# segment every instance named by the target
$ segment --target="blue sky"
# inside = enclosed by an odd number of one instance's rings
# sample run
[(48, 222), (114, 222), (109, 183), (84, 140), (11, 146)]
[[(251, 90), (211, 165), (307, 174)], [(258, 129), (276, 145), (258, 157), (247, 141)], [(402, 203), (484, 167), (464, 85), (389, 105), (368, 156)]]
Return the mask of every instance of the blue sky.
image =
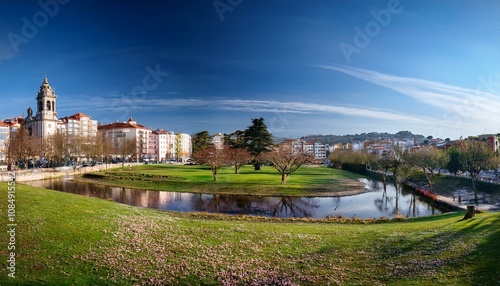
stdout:
[(393, 132), (408, 130), (428, 136), (456, 138), (485, 133), (500, 133), (500, 1), (405, 1), (270, 1), (233, 0), (161, 1), (90, 1), (66, 0), (13, 1), (0, 1), (0, 119), (20, 115), (30, 106), (35, 108), (35, 97), (45, 73), (58, 96), (58, 114), (61, 118), (81, 111), (104, 123), (126, 120), (131, 116), (143, 125), (191, 134), (203, 130), (226, 133), (246, 128), (253, 118), (264, 117), (271, 132), (276, 135), (296, 137), (311, 134), (350, 134), (366, 132)]

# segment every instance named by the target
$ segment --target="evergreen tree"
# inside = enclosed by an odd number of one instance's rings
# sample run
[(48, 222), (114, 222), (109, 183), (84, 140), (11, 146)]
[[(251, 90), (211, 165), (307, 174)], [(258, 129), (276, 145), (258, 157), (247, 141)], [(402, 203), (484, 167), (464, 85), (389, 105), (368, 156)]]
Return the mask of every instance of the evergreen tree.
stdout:
[[(271, 149), (271, 147), (274, 143), (272, 134), (268, 131), (263, 117), (252, 119), (252, 123), (245, 131), (243, 136), (246, 149), (256, 158), (258, 156), (262, 153), (269, 152)], [(261, 167), (258, 162), (254, 162), (255, 169), (257, 170)]]
[(197, 133), (192, 136), (192, 142), (193, 154), (196, 154), (197, 151), (203, 150), (212, 146), (212, 136), (209, 135), (208, 131), (202, 131)]
[(232, 148), (244, 148), (245, 146), (245, 141), (244, 134), (245, 136), (245, 131), (238, 130), (229, 134), (224, 134), (224, 144), (225, 144)]
[(267, 126), (264, 122), (264, 118), (260, 117), (262, 118), (252, 120), (252, 125), (248, 127), (245, 131), (244, 138), (245, 145), (247, 149), (252, 155), (257, 156), (264, 152), (270, 151), (270, 147), (274, 144), (272, 134), (267, 130)]

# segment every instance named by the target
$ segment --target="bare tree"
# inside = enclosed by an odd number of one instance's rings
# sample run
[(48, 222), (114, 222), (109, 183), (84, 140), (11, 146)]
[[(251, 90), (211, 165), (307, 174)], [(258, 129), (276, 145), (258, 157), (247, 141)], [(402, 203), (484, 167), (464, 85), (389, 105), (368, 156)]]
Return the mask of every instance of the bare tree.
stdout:
[(398, 185), (408, 175), (407, 173), (408, 169), (405, 160), (404, 156), (405, 152), (403, 148), (396, 144), (394, 147), (393, 157), (391, 159), (393, 174), (395, 182), (396, 189), (398, 189)]
[(478, 200), (477, 189), (476, 183), (478, 174), (483, 170), (491, 168), (498, 168), (498, 162), (494, 152), (489, 145), (485, 142), (477, 141), (465, 140), (458, 145), (460, 163), (463, 168), (463, 170), (468, 172), (471, 179), (475, 198), (476, 205), (478, 204)]
[(280, 147), (270, 152), (264, 153), (263, 158), (272, 163), (275, 168), (281, 175), (281, 184), (285, 184), (288, 176), (296, 171), (303, 165), (314, 160), (313, 156), (292, 150), (292, 148), (286, 148)]
[(109, 161), (112, 156), (114, 148), (111, 139), (104, 134), (100, 133), (98, 133), (98, 135), (96, 139), (97, 145), (101, 156), (105, 162), (107, 168)]
[(387, 174), (392, 167), (393, 162), (391, 161), (394, 160), (392, 154), (378, 160), (377, 162), (377, 166), (380, 171), (381, 171), (382, 175), (382, 179), (384, 187), (384, 191), (387, 185)]
[(230, 163), (226, 150), (222, 149), (218, 149), (213, 146), (207, 148), (198, 150), (194, 155), (194, 160), (199, 163), (209, 166), (209, 167), (212, 172), (213, 176), (213, 180), (216, 182), (219, 169), (226, 166)]
[(45, 149), (46, 157), (48, 157), (52, 163), (61, 163), (66, 159), (70, 157), (71, 151), (68, 145), (68, 141), (66, 135), (60, 132), (56, 132), (48, 137), (45, 141)]
[(239, 169), (244, 165), (251, 161), (253, 157), (250, 152), (245, 149), (241, 148), (232, 148), (226, 145), (224, 148), (226, 153), (227, 153), (228, 159), (231, 165), (233, 165), (235, 169), (235, 174), (238, 174)]
[(23, 165), (27, 167), (30, 159), (33, 159), (40, 154), (41, 150), (41, 144), (39, 138), (29, 135), (28, 131), (24, 127), (22, 124), (17, 131), (11, 131), (9, 134), (9, 139), (5, 144), (7, 148), (7, 153), (9, 165), (10, 166), (12, 162)]
[(132, 139), (126, 139), (121, 142), (121, 146), (117, 148), (116, 153), (120, 155), (122, 160), (122, 169), (124, 168), (125, 158), (134, 154), (137, 153), (137, 146), (136, 139), (134, 138)]
[(83, 156), (87, 157), (87, 161), (91, 156), (92, 150), (91, 142), (89, 142), (89, 138), (80, 136), (81, 135), (72, 135), (68, 134), (67, 136), (66, 134), (66, 142), (69, 155), (68, 157), (76, 158), (75, 159), (76, 162), (79, 162), (82, 157)]
[(423, 146), (419, 149), (415, 150), (411, 153), (407, 153), (406, 158), (409, 165), (422, 169), (424, 173), (429, 186), (429, 192), (433, 193), (432, 179), (435, 174), (434, 170), (436, 167), (440, 167), (446, 165), (449, 159), (448, 155), (443, 151), (433, 147), (427, 147)]
[(100, 157), (101, 152), (100, 147), (98, 144), (98, 138), (94, 136), (88, 136), (82, 137), (84, 136), (80, 137), (81, 154), (86, 156), (87, 160), (91, 159), (94, 161), (98, 158)]

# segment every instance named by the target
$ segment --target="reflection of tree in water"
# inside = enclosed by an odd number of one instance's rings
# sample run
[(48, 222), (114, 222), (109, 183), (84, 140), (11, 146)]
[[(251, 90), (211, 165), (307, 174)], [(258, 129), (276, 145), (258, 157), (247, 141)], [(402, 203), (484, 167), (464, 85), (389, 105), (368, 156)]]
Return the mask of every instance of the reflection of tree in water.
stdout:
[[(401, 214), (406, 213), (405, 215), (408, 217), (416, 217), (420, 216), (419, 205), (423, 205), (420, 203), (416, 203), (419, 201), (419, 197), (410, 189), (406, 189), (403, 185), (399, 184), (394, 184), (395, 192), (395, 197), (389, 197), (387, 194), (387, 190), (384, 185), (384, 191), (381, 198), (375, 199), (374, 203), (378, 210), (387, 214), (391, 214), (395, 215), (401, 212)], [(403, 199), (409, 196), (409, 201), (407, 201), (407, 209), (400, 209), (400, 199)], [(431, 210), (431, 214), (434, 215), (435, 213), (435, 207), (430, 203), (427, 207)], [(404, 206), (404, 200), (403, 203)]]
[(284, 196), (279, 198), (278, 202), (272, 207), (272, 215), (280, 217), (312, 217), (312, 209), (318, 207), (317, 202), (312, 198), (304, 198), (288, 197)]
[(199, 194), (198, 198), (194, 201), (194, 209), (199, 210), (197, 211), (217, 212), (221, 212), (221, 208), (226, 206), (223, 205), (226, 201), (223, 195), (216, 194), (212, 194), (210, 200), (204, 199), (202, 194)]
[(210, 199), (200, 194), (193, 202), (194, 209), (201, 211), (224, 213), (241, 214), (264, 215), (270, 215), (278, 217), (312, 217), (312, 209), (319, 207), (315, 200), (311, 198), (285, 197), (273, 198), (266, 198), (255, 196), (238, 196), (213, 194)]
[(395, 197), (389, 197), (387, 193), (387, 184), (384, 184), (383, 187), (382, 198), (376, 199), (375, 198), (374, 203), (378, 210), (383, 213), (398, 214), (399, 210), (399, 198), (401, 194), (401, 187), (400, 185), (399, 187), (397, 183), (394, 185), (395, 191)]
[(412, 193), (411, 195), (411, 199), (409, 205), (407, 216), (410, 217), (416, 217), (418, 212), (418, 209), (416, 207), (416, 195)]
[(263, 199), (262, 197), (226, 195), (216, 194), (212, 194), (209, 199), (206, 195), (200, 194), (193, 202), (193, 209), (200, 211), (215, 212), (219, 213), (242, 214), (255, 214), (262, 213), (262, 211), (259, 212), (253, 205), (263, 205)]
[(389, 207), (392, 206), (393, 198), (388, 197), (386, 189), (386, 186), (384, 186), (384, 188), (383, 195), (381, 199), (375, 199), (374, 203), (378, 210), (382, 212), (387, 212), (389, 211)]

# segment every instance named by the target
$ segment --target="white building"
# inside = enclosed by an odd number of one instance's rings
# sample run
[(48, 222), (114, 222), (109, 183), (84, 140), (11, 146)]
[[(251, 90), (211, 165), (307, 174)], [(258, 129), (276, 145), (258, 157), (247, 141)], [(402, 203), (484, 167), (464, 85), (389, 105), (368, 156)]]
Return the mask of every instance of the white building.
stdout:
[(42, 144), (50, 136), (59, 132), (65, 134), (83, 137), (93, 137), (97, 136), (98, 121), (92, 120), (90, 116), (82, 113), (77, 113), (73, 115), (61, 118), (58, 118), (57, 109), (57, 97), (54, 89), (50, 86), (47, 78), (45, 77), (36, 97), (37, 103), (37, 109), (36, 114), (33, 114), (33, 110), (30, 106), (27, 110), (27, 114), (24, 120), (25, 128), (30, 136), (34, 136), (40, 138)]
[(98, 123), (96, 120), (92, 120), (90, 116), (82, 113), (76, 113), (76, 114), (59, 119), (62, 121), (58, 125), (58, 130), (64, 134), (83, 137), (89, 137), (89, 136), (93, 137), (97, 136), (98, 127)]
[(149, 145), (148, 152), (148, 159), (155, 161), (166, 161), (175, 160), (175, 136), (174, 132), (169, 132), (161, 129), (157, 129), (152, 131), (150, 135)]
[(351, 142), (352, 150), (355, 151), (359, 151), (364, 150), (364, 142), (362, 141), (353, 141)]
[(293, 152), (297, 152), (309, 155), (314, 155), (315, 159), (321, 161), (327, 158), (326, 157), (327, 146), (325, 144), (317, 142), (307, 141), (300, 139), (285, 139), (281, 145), (291, 149)]
[(212, 142), (213, 146), (217, 149), (223, 149), (224, 145), (224, 137), (222, 133), (218, 133), (212, 136)]
[(314, 142), (314, 155), (316, 160), (320, 160), (323, 161), (323, 160), (327, 159), (327, 147), (325, 144), (316, 142), (315, 144)]
[[(120, 148), (125, 140), (129, 139), (132, 140), (136, 139), (137, 148), (136, 153), (139, 157), (139, 159), (145, 159), (148, 155), (150, 146), (149, 141), (150, 135), (152, 132), (151, 130), (142, 125), (137, 124), (137, 122), (131, 118), (126, 122), (117, 122), (105, 125), (98, 126), (98, 130), (103, 134), (101, 135), (110, 139), (114, 148)], [(137, 160), (138, 158), (134, 156), (132, 159)]]
[(181, 133), (177, 133), (169, 131), (161, 130), (154, 130), (152, 134), (155, 144), (150, 144), (151, 148), (149, 153), (157, 153), (156, 157), (158, 161), (168, 161), (185, 162), (191, 157), (192, 153), (192, 149), (191, 136), (187, 134)]

